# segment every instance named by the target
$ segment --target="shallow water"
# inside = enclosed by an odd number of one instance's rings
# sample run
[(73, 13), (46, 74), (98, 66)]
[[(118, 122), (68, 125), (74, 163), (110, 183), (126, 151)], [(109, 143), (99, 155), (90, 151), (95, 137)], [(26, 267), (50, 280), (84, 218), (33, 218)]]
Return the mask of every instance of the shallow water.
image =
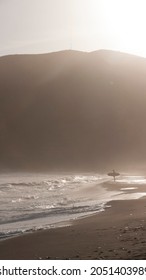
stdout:
[[(104, 210), (108, 201), (118, 199), (136, 199), (146, 194), (140, 192), (129, 194), (125, 193), (121, 190), (108, 190), (102, 186), (102, 183), (108, 181), (110, 178), (105, 175), (94, 174), (78, 175), (61, 175), (39, 174), (20, 174), (1, 174), (0, 179), (0, 239), (5, 238), (28, 231), (32, 231), (61, 225), (67, 221), (74, 219)], [(132, 175), (118, 178), (119, 183), (129, 182), (132, 182)], [(133, 182), (142, 183), (142, 178), (133, 177)], [(143, 184), (146, 180), (143, 176)]]

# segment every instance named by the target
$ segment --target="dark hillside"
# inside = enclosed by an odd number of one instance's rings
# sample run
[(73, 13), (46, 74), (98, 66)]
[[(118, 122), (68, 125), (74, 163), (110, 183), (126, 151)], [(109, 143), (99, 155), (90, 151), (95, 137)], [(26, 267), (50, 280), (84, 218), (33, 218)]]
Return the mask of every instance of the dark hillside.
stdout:
[(26, 170), (94, 170), (104, 170), (107, 168), (117, 167), (122, 169), (127, 168), (138, 168), (146, 165), (146, 127), (145, 123), (146, 117), (146, 59), (111, 51), (99, 51), (91, 53), (85, 53), (73, 51), (65, 51), (56, 53), (39, 55), (19, 55), (0, 57), (0, 165), (1, 169)]

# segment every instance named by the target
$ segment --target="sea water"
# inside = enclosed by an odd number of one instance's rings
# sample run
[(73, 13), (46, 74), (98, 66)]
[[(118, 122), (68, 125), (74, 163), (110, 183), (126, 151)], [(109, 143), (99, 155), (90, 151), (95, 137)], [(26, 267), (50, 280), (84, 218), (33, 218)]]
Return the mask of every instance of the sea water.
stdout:
[[(11, 237), (26, 232), (31, 232), (36, 230), (65, 225), (69, 225), (70, 221), (91, 214), (102, 211), (106, 208), (106, 202), (117, 199), (130, 199), (129, 195), (126, 197), (123, 190), (110, 190), (104, 187), (103, 183), (109, 180), (108, 176), (104, 174), (101, 175), (97, 174), (70, 174), (64, 175), (38, 174), (15, 173), (11, 174), (0, 174), (0, 239)], [(143, 184), (146, 183), (145, 177), (141, 177), (123, 176), (118, 179), (122, 184), (130, 182), (130, 184), (133, 177), (133, 183), (139, 183)], [(138, 198), (144, 195), (144, 193), (137, 193), (133, 198)]]

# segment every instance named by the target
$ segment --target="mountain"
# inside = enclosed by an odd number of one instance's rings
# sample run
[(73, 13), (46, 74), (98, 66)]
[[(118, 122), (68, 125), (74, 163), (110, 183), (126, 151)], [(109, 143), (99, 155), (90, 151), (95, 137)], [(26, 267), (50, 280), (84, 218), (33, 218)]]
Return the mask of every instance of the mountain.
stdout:
[(101, 50), (99, 51), (88, 53), (73, 51), (63, 51), (49, 54), (31, 55), (15, 55), (0, 57), (0, 170), (19, 170), (76, 171), (96, 171), (117, 168), (124, 169), (145, 168), (146, 162), (146, 127), (145, 123), (146, 117), (146, 59), (118, 52)]

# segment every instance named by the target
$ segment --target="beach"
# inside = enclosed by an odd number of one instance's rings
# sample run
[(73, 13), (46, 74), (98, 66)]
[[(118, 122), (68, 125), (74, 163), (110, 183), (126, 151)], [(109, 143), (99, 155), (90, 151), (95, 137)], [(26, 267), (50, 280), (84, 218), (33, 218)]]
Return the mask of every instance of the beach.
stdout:
[(46, 259), (90, 259), (132, 259), (146, 259), (146, 198), (145, 196), (139, 199), (129, 200), (117, 200), (107, 203), (107, 208), (102, 212), (80, 219), (75, 220), (71, 225), (62, 227), (54, 228), (47, 230), (42, 230), (7, 239), (0, 242), (0, 259), (7, 260), (11, 259), (26, 260), (33, 259), (31, 260)]

